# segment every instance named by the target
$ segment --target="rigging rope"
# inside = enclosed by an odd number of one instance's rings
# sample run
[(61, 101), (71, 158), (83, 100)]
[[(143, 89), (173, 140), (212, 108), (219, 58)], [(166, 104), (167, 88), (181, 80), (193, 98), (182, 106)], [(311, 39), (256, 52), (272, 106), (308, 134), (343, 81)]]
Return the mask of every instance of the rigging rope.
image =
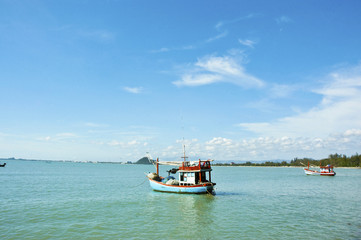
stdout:
[(148, 179), (146, 178), (142, 183), (135, 186), (128, 186), (131, 188), (135, 188), (140, 186), (144, 184)]

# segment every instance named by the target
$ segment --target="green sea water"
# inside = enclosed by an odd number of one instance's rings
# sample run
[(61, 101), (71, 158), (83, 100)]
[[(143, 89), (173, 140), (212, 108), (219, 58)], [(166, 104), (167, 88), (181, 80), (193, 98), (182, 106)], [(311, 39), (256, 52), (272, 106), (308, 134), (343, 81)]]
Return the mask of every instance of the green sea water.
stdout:
[[(306, 176), (301, 168), (231, 167), (213, 167), (212, 181), (216, 182), (216, 195), (185, 195), (155, 192), (151, 190), (144, 173), (154, 171), (153, 165), (134, 165), (25, 161), (12, 160), (7, 162), (7, 166), (0, 169), (0, 181), (1, 185), (0, 196), (1, 203), (0, 214), (0, 239), (361, 239), (361, 169), (334, 169), (338, 174), (334, 177)], [(167, 168), (161, 168), (161, 172), (166, 173)]]

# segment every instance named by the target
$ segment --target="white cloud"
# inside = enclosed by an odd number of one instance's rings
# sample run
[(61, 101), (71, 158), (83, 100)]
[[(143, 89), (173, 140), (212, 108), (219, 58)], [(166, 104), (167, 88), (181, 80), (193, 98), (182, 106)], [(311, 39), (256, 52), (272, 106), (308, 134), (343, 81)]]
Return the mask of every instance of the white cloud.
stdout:
[(113, 146), (121, 146), (126, 145), (122, 142), (120, 142), (116, 140), (112, 140), (112, 141), (108, 143), (108, 145)]
[(123, 87), (123, 91), (124, 90), (130, 93), (137, 94), (141, 93), (143, 90), (143, 88), (139, 87)]
[(346, 131), (345, 131), (344, 135), (348, 137), (349, 136), (361, 136), (361, 129), (351, 129)]
[(210, 84), (218, 82), (227, 82), (245, 87), (261, 87), (264, 85), (263, 81), (247, 73), (242, 65), (239, 64), (234, 57), (228, 56), (222, 57), (210, 56), (206, 56), (198, 60), (192, 67), (193, 68), (185, 72), (180, 80), (172, 83), (178, 86), (198, 86)]
[(336, 152), (349, 155), (355, 154), (357, 149), (361, 148), (361, 129), (354, 129), (352, 130), (348, 130), (343, 133), (322, 137), (290, 137), (286, 136), (278, 137), (263, 137), (247, 139), (241, 139), (235, 140), (222, 137), (215, 137), (210, 140), (203, 143), (198, 143), (198, 154), (202, 153), (204, 158), (213, 158), (217, 160), (240, 160), (244, 161), (249, 160), (270, 160), (279, 159), (290, 160), (296, 157), (309, 157), (318, 159), (326, 157), (330, 154)]
[(175, 85), (180, 86), (198, 86), (210, 84), (217, 82), (223, 78), (219, 75), (206, 74), (202, 74), (196, 75), (187, 74), (182, 77), (182, 81), (174, 82)]
[(108, 143), (109, 146), (113, 146), (126, 147), (124, 148), (129, 147), (141, 145), (145, 146), (149, 143), (143, 142), (141, 142), (137, 140), (133, 140), (126, 142), (114, 140), (113, 140), (109, 142)]
[(272, 136), (277, 137), (286, 135), (295, 137), (314, 136), (326, 136), (330, 134), (342, 132), (351, 129), (361, 129), (361, 65), (354, 68), (344, 69), (329, 75), (327, 79), (327, 83), (324, 87), (313, 91), (323, 96), (322, 100), (318, 106), (314, 107), (306, 112), (302, 112), (297, 115), (282, 118), (272, 122), (254, 123), (241, 123), (240, 126), (247, 130), (258, 134), (262, 136)]
[(126, 144), (133, 146), (131, 145), (135, 145), (140, 144), (135, 140), (133, 140), (129, 142)]
[(195, 65), (200, 67), (207, 71), (221, 74), (226, 75), (239, 75), (242, 71), (243, 73), (243, 68), (237, 64), (234, 60), (228, 57), (207, 57), (197, 61)]
[(35, 140), (44, 141), (51, 141), (52, 139), (52, 137), (48, 136), (44, 137), (40, 137)]
[[(296, 157), (308, 157), (318, 159), (326, 157), (332, 153), (340, 153), (348, 155), (355, 154), (355, 149), (361, 148), (361, 129), (348, 130), (343, 133), (322, 137), (290, 137), (286, 136), (278, 137), (261, 137), (246, 139), (233, 139), (222, 137), (214, 137), (205, 141), (200, 141), (184, 140), (186, 143), (186, 154), (191, 161), (199, 158), (204, 159), (243, 161), (255, 161), (280, 159), (285, 160), (291, 160)], [(179, 145), (180, 140), (177, 143), (160, 150), (161, 154), (160, 156), (162, 160), (167, 159), (179, 159), (183, 154), (182, 149)]]
[(347, 69), (342, 69), (337, 72), (330, 73), (326, 81), (325, 87), (313, 91), (317, 93), (324, 95), (323, 104), (327, 105), (332, 103), (336, 101), (357, 98), (360, 96), (361, 78), (361, 65), (355, 67)]
[(216, 137), (211, 140), (206, 142), (206, 145), (210, 145), (227, 146), (232, 145), (232, 140), (230, 139), (220, 137)]

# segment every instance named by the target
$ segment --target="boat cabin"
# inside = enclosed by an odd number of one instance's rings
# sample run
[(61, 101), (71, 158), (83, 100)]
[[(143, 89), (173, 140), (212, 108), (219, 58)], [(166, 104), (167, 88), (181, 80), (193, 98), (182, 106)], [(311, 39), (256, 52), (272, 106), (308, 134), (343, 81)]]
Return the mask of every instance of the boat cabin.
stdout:
[(212, 172), (210, 161), (208, 160), (204, 161), (200, 160), (194, 162), (186, 161), (182, 162), (182, 166), (180, 166), (178, 171), (179, 173), (179, 185), (184, 186), (189, 186), (196, 185), (204, 183), (210, 183), (211, 181), (211, 170)]
[(333, 171), (333, 166), (332, 165), (329, 165), (325, 166), (320, 166), (320, 172), (323, 173), (332, 173)]

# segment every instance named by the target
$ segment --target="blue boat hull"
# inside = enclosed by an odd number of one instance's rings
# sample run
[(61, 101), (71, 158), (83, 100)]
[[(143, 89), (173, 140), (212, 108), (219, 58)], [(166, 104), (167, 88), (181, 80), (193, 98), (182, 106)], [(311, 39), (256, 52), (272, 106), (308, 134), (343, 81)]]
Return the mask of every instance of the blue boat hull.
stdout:
[(149, 179), (150, 186), (151, 186), (154, 191), (166, 192), (177, 193), (196, 194), (200, 194), (213, 193), (213, 185), (211, 184), (198, 185), (190, 186), (181, 186), (167, 185), (161, 182), (156, 181), (151, 179)]

